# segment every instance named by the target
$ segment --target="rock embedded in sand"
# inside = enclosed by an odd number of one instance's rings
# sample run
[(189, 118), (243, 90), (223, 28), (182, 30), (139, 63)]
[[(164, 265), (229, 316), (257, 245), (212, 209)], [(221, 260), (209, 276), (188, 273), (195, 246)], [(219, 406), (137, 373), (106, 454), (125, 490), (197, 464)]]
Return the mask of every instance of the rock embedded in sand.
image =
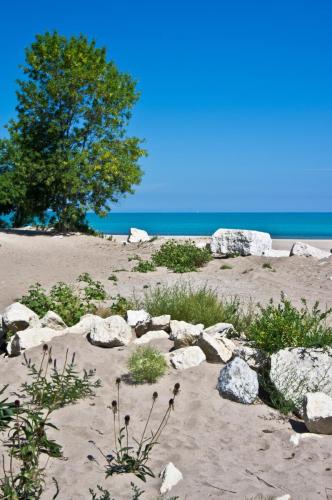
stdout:
[(298, 242), (294, 243), (291, 249), (290, 254), (292, 256), (313, 257), (318, 259), (322, 259), (327, 258), (331, 256), (331, 253), (317, 248), (307, 244), (303, 242)]
[(50, 341), (55, 337), (63, 335), (64, 331), (56, 330), (50, 328), (32, 327), (15, 333), (10, 339), (7, 345), (7, 352), (9, 356), (17, 356), (21, 354), (25, 350), (41, 345)]
[(48, 311), (45, 315), (40, 321), (42, 327), (48, 327), (55, 330), (62, 330), (66, 328), (67, 328), (67, 326), (63, 320), (58, 314), (53, 311)]
[(303, 402), (305, 394), (309, 392), (323, 392), (332, 398), (332, 348), (288, 348), (279, 351), (271, 355), (271, 361), (270, 378), (275, 387), (282, 395), (287, 400), (291, 401), (294, 405), (297, 411), (302, 415), (303, 407)]
[(140, 345), (148, 343), (155, 340), (169, 339), (169, 337), (168, 333), (163, 330), (156, 331), (155, 329), (154, 331), (149, 331), (142, 336), (134, 340), (134, 343)]
[(19, 302), (15, 302), (6, 308), (3, 314), (2, 321), (3, 319), (3, 328), (5, 333), (8, 332), (15, 333), (26, 329), (29, 327), (34, 327), (39, 325), (39, 318), (37, 314), (27, 307)]
[(102, 323), (95, 323), (93, 326), (89, 335), (89, 340), (92, 344), (97, 346), (110, 348), (115, 347), (125, 346), (131, 341), (132, 337), (132, 332), (131, 328), (124, 319), (122, 316), (114, 315), (102, 320)]
[(146, 231), (144, 230), (139, 229), (135, 228), (130, 228), (130, 233), (128, 238), (128, 242), (131, 243), (135, 243), (146, 242), (150, 240), (150, 237)]
[(232, 358), (233, 352), (236, 348), (236, 345), (229, 339), (225, 337), (223, 338), (216, 338), (208, 334), (204, 330), (198, 339), (197, 345), (201, 348), (205, 355), (208, 362), (215, 363), (226, 363)]
[(251, 404), (257, 399), (259, 387), (257, 373), (249, 367), (249, 366), (243, 359), (236, 357), (223, 368), (221, 369), (218, 381), (217, 388), (221, 396), (231, 400), (245, 404)]
[(186, 322), (185, 321), (171, 320), (170, 325), (170, 339), (174, 341), (174, 345), (175, 349), (177, 349), (195, 343), (198, 339), (204, 328), (204, 324), (198, 324), (194, 325)]
[(168, 363), (176, 369), (181, 370), (197, 366), (207, 359), (203, 351), (197, 346), (190, 346), (188, 347), (181, 348), (166, 354), (165, 357)]
[(272, 249), (272, 240), (270, 235), (264, 232), (236, 229), (219, 229), (212, 235), (211, 250), (212, 253), (218, 255), (238, 255), (245, 256), (252, 255), (261, 256)]
[(159, 476), (162, 480), (162, 484), (160, 488), (160, 492), (162, 495), (170, 491), (172, 487), (176, 485), (179, 481), (183, 479), (183, 476), (181, 472), (176, 468), (172, 462), (171, 462), (166, 465), (166, 466), (161, 472)]
[(329, 396), (321, 392), (316, 392), (314, 393), (307, 393), (304, 398), (303, 414), (305, 423), (309, 431), (313, 433), (332, 435), (332, 398)]
[(166, 314), (161, 316), (153, 317), (151, 318), (150, 329), (151, 330), (162, 330), (169, 331), (170, 327), (171, 316)]
[(149, 330), (151, 321), (151, 317), (149, 313), (142, 309), (143, 310), (127, 310), (127, 322), (129, 326), (135, 329), (135, 334), (139, 337), (144, 334)]

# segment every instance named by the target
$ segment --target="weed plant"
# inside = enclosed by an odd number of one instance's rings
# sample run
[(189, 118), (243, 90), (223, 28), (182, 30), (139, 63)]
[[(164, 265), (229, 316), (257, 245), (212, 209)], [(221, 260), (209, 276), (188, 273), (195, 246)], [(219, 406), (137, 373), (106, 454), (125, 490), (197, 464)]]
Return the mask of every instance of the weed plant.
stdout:
[(149, 346), (145, 347), (139, 347), (130, 357), (127, 364), (132, 379), (134, 383), (141, 383), (145, 382), (152, 383), (156, 382), (159, 378), (165, 374), (167, 368), (167, 364), (164, 356), (155, 348)]
[(155, 265), (152, 261), (140, 260), (137, 264), (133, 269), (134, 272), (138, 272), (143, 273), (152, 272), (156, 270), (156, 266)]
[[(14, 413), (15, 406), (13, 402), (8, 402), (8, 398), (6, 398), (0, 401), (0, 431), (7, 427), (10, 421), (12, 420)], [(1, 397), (8, 387), (8, 385), (4, 385), (0, 391), (0, 395)]]
[(310, 310), (305, 298), (301, 300), (302, 306), (300, 309), (296, 308), (284, 294), (281, 294), (281, 299), (279, 304), (275, 305), (272, 299), (267, 306), (258, 305), (258, 311), (249, 326), (247, 334), (248, 338), (259, 348), (270, 354), (287, 347), (302, 347), (306, 348), (315, 347), (323, 347), (332, 345), (332, 328), (328, 326), (326, 320), (331, 313), (332, 309), (321, 310), (317, 301)]
[(193, 242), (187, 241), (185, 243), (181, 243), (171, 240), (162, 244), (159, 250), (152, 255), (152, 262), (157, 266), (164, 266), (175, 272), (180, 273), (195, 271), (200, 267), (209, 262), (212, 258), (211, 253), (208, 249), (197, 248)]
[(31, 398), (30, 403), (39, 408), (45, 408), (51, 411), (56, 409), (76, 402), (81, 399), (92, 398), (95, 394), (93, 390), (101, 386), (101, 380), (95, 380), (95, 370), (84, 371), (82, 376), (78, 373), (75, 362), (75, 352), (72, 356), (70, 361), (68, 349), (67, 349), (64, 362), (62, 366), (58, 368), (56, 359), (52, 360), (52, 351), (45, 343), (42, 354), (41, 361), (38, 367), (24, 356), (25, 364), (27, 366), (32, 382), (25, 382), (22, 386), (23, 392)]

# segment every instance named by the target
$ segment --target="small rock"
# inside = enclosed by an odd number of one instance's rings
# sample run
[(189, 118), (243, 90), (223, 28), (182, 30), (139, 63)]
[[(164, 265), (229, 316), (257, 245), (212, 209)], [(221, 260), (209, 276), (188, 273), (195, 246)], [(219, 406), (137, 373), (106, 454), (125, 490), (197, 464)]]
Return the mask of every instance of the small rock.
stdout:
[(261, 368), (265, 365), (269, 358), (264, 354), (264, 352), (256, 348), (246, 345), (241, 345), (236, 347), (233, 354), (243, 359), (251, 368), (256, 370)]
[(332, 434), (332, 398), (329, 396), (321, 392), (314, 393), (307, 393), (304, 398), (304, 410), (303, 412), (305, 424), (310, 432), (320, 434)]
[(211, 326), (205, 329), (203, 332), (216, 337), (224, 337), (229, 335), (230, 333), (231, 337), (235, 331), (235, 330), (232, 324), (228, 323), (222, 323), (222, 322)]
[(204, 330), (201, 334), (198, 340), (197, 345), (201, 348), (205, 355), (208, 362), (215, 363), (226, 363), (232, 358), (233, 352), (236, 347), (234, 343), (230, 339), (224, 338), (220, 338), (218, 339), (208, 334)]
[(39, 318), (37, 314), (27, 307), (19, 302), (15, 302), (6, 308), (2, 317), (3, 323), (4, 333), (8, 332), (15, 333), (26, 329), (29, 327), (34, 327), (39, 325)]
[(146, 333), (150, 329), (151, 317), (145, 310), (127, 310), (127, 321), (128, 325), (135, 329), (135, 334), (139, 337)]
[(169, 364), (176, 369), (181, 370), (197, 366), (206, 360), (204, 352), (197, 346), (191, 346), (187, 347), (181, 348), (164, 355)]
[(153, 317), (151, 318), (150, 329), (151, 330), (162, 330), (169, 331), (170, 327), (171, 316), (169, 315), (160, 315), (162, 316)]
[(312, 257), (319, 259), (322, 259), (327, 258), (331, 256), (331, 253), (327, 251), (321, 250), (317, 248), (302, 242), (296, 242), (292, 247), (290, 253), (291, 256), (295, 256)]
[(97, 346), (110, 348), (115, 347), (125, 346), (131, 341), (132, 337), (132, 330), (122, 316), (114, 315), (102, 320), (102, 323), (95, 323), (93, 326), (89, 336), (89, 340), (92, 344)]
[(53, 338), (64, 334), (64, 330), (55, 330), (48, 328), (32, 327), (15, 333), (10, 339), (7, 345), (7, 352), (9, 356), (16, 356), (20, 355), (23, 351), (43, 344), (48, 342), (53, 339)]
[(181, 472), (174, 466), (172, 462), (171, 462), (167, 464), (167, 465), (161, 472), (159, 476), (162, 480), (162, 484), (160, 490), (160, 494), (164, 494), (170, 491), (172, 487), (176, 485), (179, 481), (183, 479), (183, 476)]
[(44, 327), (48, 327), (54, 330), (62, 330), (66, 328), (67, 328), (67, 326), (64, 322), (62, 318), (56, 313), (52, 311), (48, 311), (45, 315), (41, 320), (41, 326)]
[(144, 230), (139, 229), (135, 228), (130, 228), (130, 233), (128, 238), (128, 242), (131, 243), (135, 243), (146, 242), (150, 240), (150, 237), (146, 231)]
[(149, 331), (142, 336), (134, 340), (134, 343), (139, 345), (148, 343), (155, 340), (168, 339), (169, 339), (169, 337), (168, 333), (163, 330), (155, 330), (153, 331)]
[(249, 367), (247, 363), (243, 359), (236, 357), (223, 368), (220, 373), (217, 387), (221, 396), (234, 401), (246, 404), (250, 404), (254, 402), (258, 395), (258, 389), (259, 389), (257, 373)]
[(198, 324), (194, 325), (186, 322), (185, 321), (171, 320), (170, 325), (170, 339), (174, 341), (174, 346), (176, 349), (196, 343), (201, 333), (203, 332), (204, 326), (203, 324)]
[(104, 320), (99, 316), (91, 314), (87, 314), (82, 316), (79, 322), (71, 327), (68, 327), (66, 331), (68, 333), (76, 334), (80, 335), (85, 336), (89, 335), (94, 329), (103, 324)]

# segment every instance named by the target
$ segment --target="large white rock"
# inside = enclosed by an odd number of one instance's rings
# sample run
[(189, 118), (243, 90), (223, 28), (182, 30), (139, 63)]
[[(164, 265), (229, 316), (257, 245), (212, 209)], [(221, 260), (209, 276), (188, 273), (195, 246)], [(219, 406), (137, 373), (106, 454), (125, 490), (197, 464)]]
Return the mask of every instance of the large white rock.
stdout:
[(40, 321), (42, 327), (46, 327), (50, 328), (54, 330), (62, 330), (66, 328), (67, 328), (67, 326), (63, 320), (58, 314), (53, 311), (48, 311), (45, 315)]
[(194, 325), (186, 322), (185, 321), (171, 320), (170, 325), (170, 339), (174, 341), (174, 347), (177, 349), (187, 345), (194, 344), (198, 339), (204, 328), (204, 324), (198, 324)]
[(304, 398), (303, 414), (305, 423), (309, 431), (313, 433), (332, 435), (332, 398), (329, 396), (321, 392), (316, 392), (314, 393), (307, 393)]
[(153, 331), (149, 331), (142, 336), (134, 340), (134, 343), (139, 345), (148, 343), (152, 341), (157, 340), (169, 339), (169, 337), (168, 333), (163, 330), (155, 330)]
[(268, 233), (256, 231), (235, 229), (219, 229), (212, 235), (211, 250), (212, 253), (218, 255), (232, 255), (236, 254), (244, 256), (252, 255), (261, 256), (272, 249), (272, 239)]
[(55, 330), (48, 328), (33, 327), (15, 333), (10, 339), (7, 345), (7, 352), (9, 356), (17, 356), (22, 353), (22, 351), (41, 345), (50, 341), (55, 337), (60, 336), (64, 334), (64, 330)]
[(243, 359), (236, 357), (223, 368), (221, 369), (218, 381), (217, 388), (221, 396), (234, 401), (246, 404), (250, 404), (254, 402), (258, 395), (259, 386), (258, 381), (257, 373), (249, 367), (247, 363)]
[(39, 318), (37, 314), (33, 311), (24, 305), (18, 302), (15, 302), (6, 308), (3, 314), (3, 327), (5, 332), (15, 333), (18, 331), (24, 330), (29, 327), (33, 327), (39, 325)]
[(292, 402), (299, 413), (302, 413), (304, 396), (309, 392), (322, 392), (332, 397), (332, 348), (325, 349), (315, 348), (306, 349), (304, 348), (288, 348), (279, 351), (271, 356), (271, 360), (270, 379), (278, 391), (283, 395), (285, 399)]
[(87, 314), (82, 316), (79, 322), (71, 327), (67, 328), (66, 332), (80, 335), (85, 336), (89, 335), (90, 333), (104, 323), (104, 319), (99, 316), (91, 314)]
[(146, 242), (150, 240), (150, 237), (146, 231), (144, 230), (139, 229), (135, 228), (130, 228), (130, 233), (128, 238), (128, 242), (131, 243), (135, 243)]
[(151, 330), (162, 330), (169, 331), (170, 327), (171, 316), (166, 314), (167, 315), (163, 315), (151, 318), (150, 329)]
[(203, 352), (198, 346), (191, 346), (187, 347), (181, 348), (166, 354), (165, 357), (168, 363), (176, 369), (181, 370), (197, 366), (206, 360), (205, 354)]
[(224, 323), (220, 322), (205, 329), (203, 332), (218, 338), (221, 337), (225, 337), (229, 335), (231, 336), (235, 334), (235, 330), (232, 324), (228, 323)]
[(124, 319), (123, 317), (116, 315), (108, 317), (98, 324), (97, 321), (93, 326), (89, 335), (89, 341), (94, 345), (102, 347), (117, 347), (127, 345), (131, 341), (132, 337), (132, 332), (131, 328)]
[(176, 468), (172, 462), (171, 462), (167, 464), (167, 466), (160, 472), (159, 476), (162, 480), (162, 484), (160, 488), (160, 492), (162, 495), (170, 491), (172, 487), (176, 485), (179, 481), (183, 479), (183, 476), (181, 472)]
[(297, 242), (293, 244), (289, 255), (294, 256), (313, 257), (318, 259), (322, 259), (327, 258), (331, 256), (331, 253), (317, 248), (302, 242)]
[(236, 346), (231, 340), (225, 337), (218, 339), (208, 334), (204, 330), (201, 334), (198, 340), (197, 345), (201, 348), (205, 355), (208, 362), (215, 363), (227, 363), (231, 359)]

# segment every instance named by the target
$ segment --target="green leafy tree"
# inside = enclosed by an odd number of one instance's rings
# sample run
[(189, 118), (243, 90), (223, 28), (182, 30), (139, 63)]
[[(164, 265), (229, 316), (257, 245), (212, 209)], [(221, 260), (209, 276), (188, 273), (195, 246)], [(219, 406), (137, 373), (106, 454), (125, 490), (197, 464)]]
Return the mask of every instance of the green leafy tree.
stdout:
[(120, 72), (113, 62), (107, 62), (105, 48), (99, 48), (84, 36), (67, 38), (55, 32), (36, 36), (34, 43), (26, 50), (26, 62), (23, 67), (24, 79), (18, 81), (19, 89), (17, 93), (17, 118), (8, 124), (9, 138), (0, 141), (0, 213), (14, 212), (14, 224), (21, 224), (36, 216), (43, 220), (47, 209), (51, 209), (55, 214), (60, 230), (79, 228), (84, 223), (86, 212), (92, 210), (102, 216), (109, 212), (111, 203), (117, 202), (122, 195), (133, 192), (133, 186), (141, 181), (142, 172), (138, 164), (139, 159), (146, 154), (138, 138), (127, 136), (126, 129), (131, 115), (131, 111), (139, 96), (135, 82), (130, 75)]

